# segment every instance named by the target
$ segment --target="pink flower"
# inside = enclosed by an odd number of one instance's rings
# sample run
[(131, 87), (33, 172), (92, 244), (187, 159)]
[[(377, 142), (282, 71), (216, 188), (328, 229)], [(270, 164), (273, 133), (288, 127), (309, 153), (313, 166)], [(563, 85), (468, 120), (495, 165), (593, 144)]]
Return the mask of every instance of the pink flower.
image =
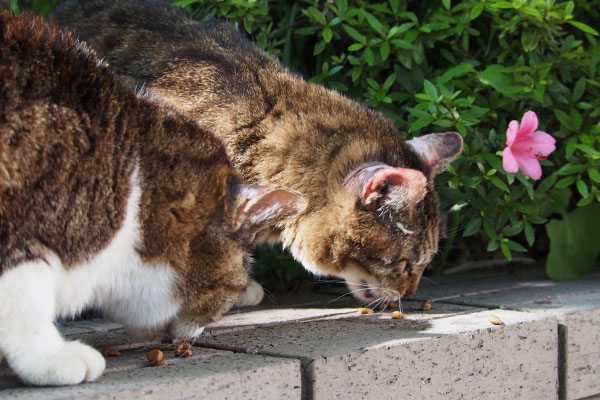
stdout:
[(506, 143), (507, 147), (503, 150), (503, 167), (506, 172), (516, 173), (520, 168), (525, 175), (537, 180), (542, 176), (542, 170), (539, 161), (547, 158), (555, 149), (555, 144), (556, 140), (546, 132), (536, 131), (538, 124), (538, 119), (536, 113), (532, 111), (527, 111), (522, 117), (520, 127), (516, 120), (512, 120), (509, 124), (506, 134), (507, 138)]

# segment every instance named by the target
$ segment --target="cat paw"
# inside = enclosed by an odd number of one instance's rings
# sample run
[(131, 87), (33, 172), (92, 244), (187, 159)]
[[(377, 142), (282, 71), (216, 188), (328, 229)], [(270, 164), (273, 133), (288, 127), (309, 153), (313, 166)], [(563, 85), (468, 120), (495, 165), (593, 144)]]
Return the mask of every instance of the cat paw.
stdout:
[(64, 385), (72, 385), (80, 383), (84, 381), (92, 381), (96, 379), (101, 375), (105, 368), (105, 361), (102, 355), (98, 351), (87, 345), (76, 341), (66, 342), (59, 352), (53, 355), (34, 366), (28, 371), (20, 371), (19, 376), (28, 383), (38, 385), (51, 385), (55, 386)]
[(259, 283), (254, 280), (250, 279), (246, 288), (244, 292), (241, 293), (235, 305), (237, 307), (253, 306), (259, 304), (262, 300), (264, 296), (264, 292), (262, 287)]

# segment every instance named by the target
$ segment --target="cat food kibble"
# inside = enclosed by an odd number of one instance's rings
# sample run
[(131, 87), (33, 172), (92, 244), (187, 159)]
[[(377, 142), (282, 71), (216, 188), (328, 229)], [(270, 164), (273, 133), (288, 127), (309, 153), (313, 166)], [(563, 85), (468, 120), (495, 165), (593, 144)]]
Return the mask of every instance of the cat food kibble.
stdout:
[(191, 345), (188, 341), (183, 343), (179, 344), (175, 352), (176, 357), (177, 356), (182, 356), (186, 358), (192, 356), (192, 350), (190, 349)]
[(421, 310), (424, 311), (428, 311), (432, 309), (431, 305), (429, 301), (426, 301), (421, 304)]
[(360, 307), (358, 310), (358, 314), (362, 315), (365, 314), (373, 314), (374, 312), (374, 310), (370, 308), (364, 307)]
[(150, 364), (154, 366), (164, 366), (168, 364), (167, 360), (162, 359), (164, 356), (162, 351), (158, 349), (153, 349), (147, 353), (147, 358)]
[(110, 357), (119, 356), (120, 354), (120, 352), (118, 350), (109, 348), (106, 348), (101, 350), (101, 354), (106, 357)]
[(404, 317), (404, 316), (401, 311), (393, 311), (391, 317), (393, 319), (403, 319)]
[(503, 323), (501, 319), (497, 316), (492, 314), (493, 315), (489, 315), (488, 318), (489, 322), (493, 324), (494, 325), (502, 325)]

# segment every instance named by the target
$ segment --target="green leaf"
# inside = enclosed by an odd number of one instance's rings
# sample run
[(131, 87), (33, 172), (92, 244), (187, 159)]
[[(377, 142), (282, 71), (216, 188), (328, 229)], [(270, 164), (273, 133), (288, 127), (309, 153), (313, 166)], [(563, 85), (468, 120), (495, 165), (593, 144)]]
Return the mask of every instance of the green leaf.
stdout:
[(482, 226), (484, 231), (489, 238), (492, 239), (497, 237), (497, 235), (492, 225), (487, 218), (484, 218), (482, 221)]
[(402, 49), (412, 50), (414, 47), (415, 46), (411, 43), (405, 40), (401, 39), (393, 39), (389, 41), (393, 44), (393, 45)]
[(506, 184), (496, 176), (492, 176), (487, 179), (493, 184), (493, 185), (504, 191), (508, 193), (510, 193), (510, 190)]
[(471, 64), (467, 63), (463, 63), (455, 67), (453, 67), (445, 71), (443, 75), (438, 79), (438, 84), (443, 84), (451, 80), (456, 77), (458, 77), (471, 72), (475, 72), (475, 68)]
[(360, 34), (357, 30), (346, 24), (342, 24), (344, 29), (348, 34), (350, 36), (356, 41), (364, 44), (366, 41), (362, 34)]
[(470, 14), (470, 19), (473, 20), (477, 18), (482, 12), (484, 8), (484, 4), (482, 3), (478, 3), (471, 9)]
[(482, 83), (489, 85), (493, 87), (504, 94), (513, 94), (517, 92), (517, 87), (513, 86), (513, 83), (509, 76), (504, 73), (504, 67), (498, 64), (494, 64), (488, 66), (485, 70), (479, 73), (479, 78)]
[(369, 24), (376, 32), (385, 37), (383, 30), (383, 27), (381, 23), (378, 19), (368, 12), (363, 10), (363, 14), (367, 20)]
[(381, 86), (383, 90), (387, 92), (389, 89), (394, 83), (396, 79), (396, 74), (394, 73), (389, 76), (388, 77)]
[(433, 117), (424, 117), (418, 119), (411, 124), (409, 129), (409, 133), (411, 133), (420, 129), (428, 125), (433, 121)]
[(587, 33), (592, 35), (597, 36), (599, 35), (598, 31), (597, 31), (591, 27), (583, 23), (576, 21), (571, 20), (566, 22), (577, 28)]
[(435, 87), (429, 80), (425, 79), (424, 82), (424, 89), (425, 93), (431, 97), (435, 101), (437, 101), (438, 95), (437, 89)]
[(588, 175), (592, 181), (599, 183), (600, 183), (600, 173), (597, 168), (591, 167), (589, 167), (587, 173), (588, 171)]
[(375, 59), (374, 54), (371, 48), (369, 47), (367, 47), (364, 52), (363, 55), (368, 65), (373, 65)]
[(524, 226), (524, 234), (528, 244), (530, 247), (534, 245), (535, 239), (535, 235), (534, 230), (530, 223), (525, 221)]
[(597, 240), (600, 236), (600, 204), (595, 203), (584, 207), (577, 208), (571, 213), (567, 213), (562, 220), (552, 220), (545, 226), (550, 240), (550, 248), (546, 265), (546, 271), (551, 278), (558, 281), (578, 278), (593, 269), (600, 251)]
[(521, 232), (523, 228), (523, 224), (519, 223), (518, 224), (505, 226), (501, 233), (504, 237), (510, 237), (515, 235)]
[(579, 193), (580, 193), (583, 198), (587, 198), (589, 196), (589, 192), (588, 188), (586, 184), (582, 179), (578, 179), (576, 185), (577, 188)]
[(390, 53), (390, 44), (387, 42), (383, 42), (380, 48), (380, 55), (383, 61), (384, 60), (385, 61), (388, 57)]
[(467, 237), (472, 235), (478, 232), (481, 227), (482, 221), (481, 217), (477, 216), (469, 221), (466, 225), (463, 232), (462, 236)]
[(557, 171), (558, 175), (567, 175), (579, 173), (585, 171), (586, 167), (585, 165), (577, 164), (567, 164), (562, 167)]
[[(327, 21), (324, 15), (317, 8), (313, 7), (309, 7), (308, 12), (308, 16), (315, 20), (317, 22), (322, 25), (327, 25)], [(306, 12), (303, 9), (303, 14), (304, 12), (306, 16)]]
[(511, 240), (508, 240), (505, 242), (508, 248), (514, 251), (521, 252), (525, 252), (528, 250), (520, 244), (516, 242)]
[(503, 170), (503, 168), (502, 163), (498, 157), (493, 154), (488, 153), (484, 153), (484, 157), (489, 164), (495, 169), (499, 171)]
[(442, 2), (444, 6), (447, 9), (445, 10), (450, 10), (451, 6), (451, 0), (442, 0)]
[(574, 130), (574, 126), (569, 115), (564, 112), (556, 108), (553, 110), (556, 117), (558, 119), (562, 126), (570, 130)]
[(362, 44), (358, 43), (354, 43), (348, 47), (348, 51), (356, 51), (362, 49), (364, 46)]
[(494, 238), (495, 239), (492, 239), (488, 242), (487, 251), (490, 252), (497, 250), (499, 246), (499, 244), (498, 240)]
[(330, 27), (326, 27), (322, 32), (323, 39), (324, 39), (326, 43), (329, 43), (331, 40), (333, 36), (333, 32)]
[(572, 103), (576, 103), (581, 97), (585, 90), (586, 86), (586, 81), (584, 77), (581, 77), (577, 82), (574, 87), (571, 99)]
[(326, 47), (326, 43), (324, 41), (320, 41), (316, 43), (314, 47), (313, 55), (317, 55), (321, 53), (325, 48)]
[(359, 79), (360, 76), (363, 70), (361, 66), (355, 66), (352, 72), (352, 81), (354, 82)]
[(510, 250), (506, 243), (503, 241), (501, 241), (500, 244), (500, 248), (505, 257), (510, 261), (511, 259), (512, 261), (512, 255)]

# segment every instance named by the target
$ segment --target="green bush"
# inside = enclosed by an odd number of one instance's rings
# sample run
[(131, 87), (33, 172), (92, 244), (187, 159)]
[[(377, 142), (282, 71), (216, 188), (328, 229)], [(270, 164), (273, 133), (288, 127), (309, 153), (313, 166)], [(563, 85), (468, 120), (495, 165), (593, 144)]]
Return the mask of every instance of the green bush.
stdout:
[[(482, 236), (489, 252), (499, 251), (510, 260), (515, 252), (527, 252), (548, 229), (550, 251), (546, 270), (555, 279), (575, 278), (595, 266), (600, 236), (600, 171), (600, 93), (598, 32), (590, 26), (599, 21), (600, 0), (556, 2), (552, 0), (506, 1), (491, 0), (391, 1), (383, 3), (340, 0), (330, 1), (280, 2), (229, 0), (219, 1), (181, 0), (174, 3), (187, 7), (197, 18), (224, 17), (242, 26), (263, 49), (278, 56), (291, 69), (310, 76), (310, 80), (340, 91), (381, 111), (392, 118), (407, 136), (437, 131), (456, 130), (464, 136), (464, 154), (437, 180), (443, 207), (451, 217), (451, 227), (438, 267), (445, 263), (455, 235)], [(539, 116), (540, 128), (557, 138), (557, 150), (542, 163), (544, 176), (535, 182), (521, 173), (513, 174), (504, 171), (501, 158), (506, 139), (505, 133), (510, 120), (519, 120), (526, 110), (534, 110)], [(548, 251), (547, 240), (540, 250)], [(480, 238), (473, 238), (482, 247)]]
[[(600, 93), (598, 32), (593, 28), (600, 19), (600, 0), (558, 2), (553, 0), (439, 0), (370, 2), (339, 0), (332, 1), (200, 0), (178, 0), (173, 3), (186, 8), (197, 19), (216, 17), (229, 19), (247, 32), (261, 48), (278, 56), (285, 65), (319, 83), (344, 93), (389, 115), (407, 136), (454, 129), (464, 135), (465, 151), (438, 179), (440, 198), (450, 220), (449, 236), (437, 265), (440, 271), (458, 235), (510, 260), (515, 252), (548, 253), (547, 271), (554, 280), (578, 277), (594, 267), (600, 247)], [(536, 182), (522, 173), (508, 174), (501, 165), (508, 121), (519, 120), (526, 110), (534, 110), (539, 117), (540, 129), (555, 136), (557, 149), (543, 162), (543, 178)], [(29, 0), (41, 11), (48, 0)]]

